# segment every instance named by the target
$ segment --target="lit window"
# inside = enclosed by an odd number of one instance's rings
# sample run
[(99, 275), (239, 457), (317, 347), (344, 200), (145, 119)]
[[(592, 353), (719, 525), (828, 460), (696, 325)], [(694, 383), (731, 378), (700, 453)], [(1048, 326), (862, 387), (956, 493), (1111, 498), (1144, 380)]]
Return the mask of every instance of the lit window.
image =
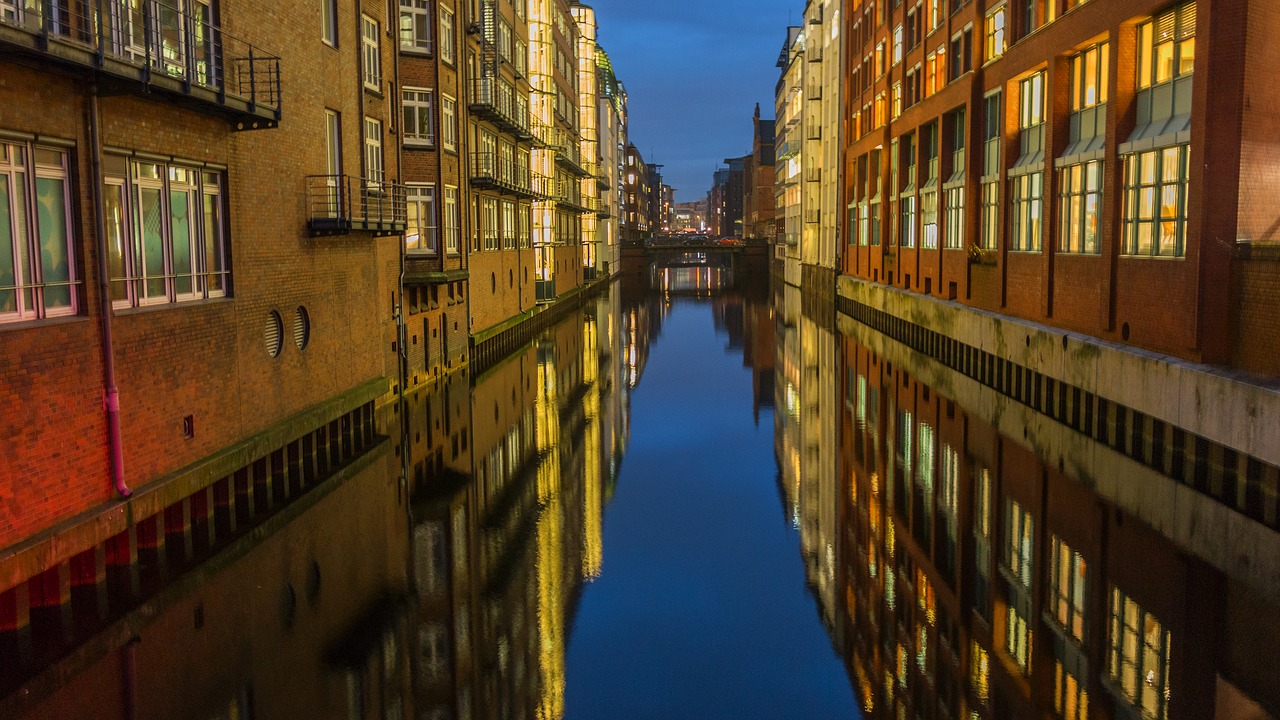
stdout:
[(434, 185), (410, 185), (407, 189), (407, 227), (405, 237), (405, 246), (406, 252), (436, 253), (438, 251), (436, 217), (436, 194)]
[(1002, 56), (1007, 47), (1006, 23), (1007, 17), (1007, 9), (1005, 5), (1002, 5), (986, 14), (985, 21), (986, 55), (984, 59), (988, 62)]
[(1109, 43), (1103, 43), (1086, 50), (1072, 57), (1071, 62), (1072, 73), (1071, 100), (1071, 111), (1076, 112), (1102, 104), (1108, 101), (1109, 53)]
[(1061, 232), (1059, 246), (1060, 252), (1075, 253), (1099, 253), (1099, 229), (1101, 218), (1102, 188), (1102, 161), (1091, 161), (1065, 167), (1059, 171)]
[(76, 275), (73, 259), (74, 224), (67, 153), (62, 150), (25, 143), (0, 143), (0, 323), (76, 314), (81, 300), (80, 280)]
[(1123, 253), (1127, 255), (1148, 256), (1183, 257), (1186, 251), (1187, 202), (1190, 152), (1186, 144), (1161, 149), (1131, 154), (1124, 157), (1123, 225), (1122, 229)]
[(1039, 252), (1041, 248), (1043, 198), (1043, 172), (1029, 172), (1011, 179), (1012, 230), (1009, 249), (1016, 251)]
[(1137, 77), (1139, 89), (1143, 89), (1192, 74), (1194, 69), (1195, 47), (1196, 3), (1191, 1), (1169, 10), (1141, 25), (1138, 30), (1138, 68)]
[(196, 300), (226, 295), (229, 276), (223, 208), (225, 174), (180, 164), (133, 160), (109, 155), (104, 157), (104, 205), (112, 302), (118, 307), (125, 307)]
[(1171, 634), (1159, 621), (1117, 588), (1113, 587), (1111, 601), (1111, 617), (1107, 669), (1108, 675), (1117, 691), (1149, 720), (1167, 720), (1170, 695), (1169, 671)]

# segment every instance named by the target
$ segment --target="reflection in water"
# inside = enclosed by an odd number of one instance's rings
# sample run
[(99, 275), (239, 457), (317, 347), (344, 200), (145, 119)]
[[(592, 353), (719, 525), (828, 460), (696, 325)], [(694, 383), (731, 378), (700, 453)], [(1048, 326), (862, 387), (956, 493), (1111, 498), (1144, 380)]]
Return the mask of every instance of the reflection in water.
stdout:
[[(1127, 503), (1190, 503), (1187, 513), (1220, 512), (1206, 496), (1102, 497), (1094, 480), (1071, 477), (1037, 448), (1070, 446), (1098, 456), (1099, 464), (1136, 483), (1152, 471), (927, 358), (845, 317), (836, 333), (832, 318), (814, 314), (788, 288), (779, 295), (778, 455), (789, 508), (801, 532), (808, 576), (868, 717), (1034, 718), (1268, 718), (1280, 701), (1280, 656), (1273, 650), (1280, 637), (1280, 612), (1264, 595), (1275, 579), (1264, 575), (1233, 577), (1206, 562), (1193, 543), (1180, 545), (1130, 514)], [(826, 448), (838, 448), (839, 460), (827, 459)], [(1275, 547), (1257, 557), (1275, 557)]]
[[(1096, 479), (1071, 477), (1038, 447), (1068, 445), (1101, 458), (1112, 452), (1034, 412), (782, 287), (771, 299), (726, 290), (734, 281), (731, 267), (695, 263), (654, 269), (652, 291), (614, 288), (479, 377), (456, 375), (408, 398), (401, 418), (388, 406), (380, 428), (395, 439), (377, 442), (342, 470), (161, 589), (140, 607), (90, 637), (0, 701), (0, 718), (561, 718), (625, 688), (619, 674), (644, 681), (641, 692), (669, 703), (667, 716), (720, 717), (737, 701), (760, 712), (780, 696), (793, 704), (768, 716), (818, 717), (818, 696), (848, 704), (849, 682), (865, 718), (1255, 719), (1280, 705), (1280, 620), (1264, 578), (1230, 575), (1132, 515), (1132, 502), (1174, 502), (1151, 492), (1140, 498), (1102, 496)], [(785, 524), (733, 525), (758, 500), (730, 461), (753, 462), (738, 438), (699, 449), (681, 423), (702, 422), (669, 400), (649, 412), (639, 433), (656, 462), (636, 451), (624, 498), (615, 503), (623, 455), (632, 442), (632, 403), (666, 323), (694, 328), (709, 307), (720, 350), (750, 370), (752, 421), (770, 431)], [(656, 606), (663, 590), (679, 599), (686, 617), (707, 626), (680, 638), (637, 637), (630, 625), (599, 623), (620, 607)], [(657, 649), (646, 669), (595, 654), (594, 630)], [(774, 554), (798, 561), (796, 574), (751, 575), (749, 587), (703, 585)], [(706, 399), (670, 374), (709, 359), (666, 355), (645, 390)], [(694, 569), (656, 584), (664, 568), (635, 567), (636, 549), (667, 543)], [(646, 497), (670, 468), (707, 464), (710, 485), (684, 485), (664, 497)], [(801, 640), (814, 606), (840, 661)], [(689, 699), (736, 672), (750, 678), (707, 707)], [(698, 440), (733, 423), (722, 398), (696, 433)], [(721, 641), (723, 627), (754, 611), (768, 618)], [(1118, 455), (1107, 466), (1126, 478), (1152, 472)], [(608, 585), (629, 580), (640, 596), (615, 599)], [(1211, 498), (1196, 496), (1188, 513), (1219, 511)], [(662, 353), (698, 343), (676, 333)], [(678, 535), (680, 513), (692, 514), (692, 536)], [(684, 662), (703, 670), (662, 680)], [(765, 503), (773, 514), (779, 505), (770, 479)], [(694, 502), (709, 487), (710, 512)], [(761, 648), (769, 653), (763, 666), (749, 664)], [(667, 504), (653, 513), (636, 499)], [(712, 302), (672, 296), (710, 294)]]

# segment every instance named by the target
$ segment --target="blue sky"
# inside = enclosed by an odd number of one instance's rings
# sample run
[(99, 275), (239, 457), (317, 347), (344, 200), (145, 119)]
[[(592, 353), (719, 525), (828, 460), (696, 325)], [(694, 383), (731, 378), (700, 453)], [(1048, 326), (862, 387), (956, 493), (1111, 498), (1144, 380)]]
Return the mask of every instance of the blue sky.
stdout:
[(677, 201), (696, 200), (710, 188), (712, 174), (723, 158), (744, 155), (751, 150), (752, 134), (751, 118), (756, 102), (760, 103), (762, 118), (773, 118), (773, 93), (779, 75), (775, 64), (784, 41), (788, 22), (799, 24), (805, 0), (589, 0), (585, 3), (595, 8), (600, 26), (599, 42), (609, 54), (630, 99), (632, 140), (648, 161), (662, 163), (666, 182), (677, 188)]

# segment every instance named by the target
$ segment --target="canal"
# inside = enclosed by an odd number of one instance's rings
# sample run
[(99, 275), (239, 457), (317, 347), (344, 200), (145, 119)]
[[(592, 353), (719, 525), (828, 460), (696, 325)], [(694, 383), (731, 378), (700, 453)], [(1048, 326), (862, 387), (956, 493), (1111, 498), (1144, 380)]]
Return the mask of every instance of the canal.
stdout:
[(796, 289), (690, 260), (614, 283), (504, 360), (459, 372), (382, 409), (377, 431), (307, 487), (239, 526), (232, 539), (180, 563), (149, 554), (135, 578), (101, 584), (113, 596), (72, 599), (112, 609), (92, 625), (33, 609), (30, 633), (6, 640), (0, 672), (0, 718), (574, 718), (1121, 718), (1254, 720), (1280, 704), (1279, 547), (1251, 547), (1253, 570), (1219, 562), (1221, 539), (1186, 534), (1160, 518), (1231, 513), (1214, 491), (1176, 482), (1099, 438), (1094, 426), (1029, 404), (837, 312), (829, 299), (801, 298)]

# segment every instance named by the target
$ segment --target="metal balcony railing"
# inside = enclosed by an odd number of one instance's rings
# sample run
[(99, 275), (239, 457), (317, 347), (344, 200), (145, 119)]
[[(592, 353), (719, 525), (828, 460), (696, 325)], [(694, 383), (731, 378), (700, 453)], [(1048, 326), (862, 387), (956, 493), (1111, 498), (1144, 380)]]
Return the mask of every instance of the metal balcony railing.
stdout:
[(313, 236), (342, 235), (355, 231), (370, 231), (376, 236), (404, 233), (407, 228), (407, 202), (406, 185), (345, 175), (314, 175), (307, 177), (307, 196), (308, 226)]
[(495, 124), (503, 131), (510, 133), (522, 140), (533, 140), (527, 101), (519, 97), (513, 86), (493, 77), (481, 77), (473, 80), (471, 90), (470, 110), (476, 115)]
[(514, 159), (504, 159), (499, 154), (491, 152), (477, 152), (471, 154), (471, 166), (470, 179), (472, 187), (480, 189), (490, 189), (524, 198), (534, 198), (535, 194), (530, 178), (529, 168), (515, 163)]
[(554, 199), (560, 205), (570, 209), (585, 213), (594, 211), (585, 203), (592, 198), (585, 199), (581, 196), (579, 183), (571, 181), (569, 182), (562, 182), (557, 184)]
[(273, 128), (281, 118), (281, 81), (280, 58), (222, 30), (211, 14), (210, 5), (176, 0), (0, 0), (0, 50), (15, 49), (64, 65), (83, 68), (132, 83), (142, 92), (158, 91), (199, 100), (204, 105), (231, 116), (238, 129)]

